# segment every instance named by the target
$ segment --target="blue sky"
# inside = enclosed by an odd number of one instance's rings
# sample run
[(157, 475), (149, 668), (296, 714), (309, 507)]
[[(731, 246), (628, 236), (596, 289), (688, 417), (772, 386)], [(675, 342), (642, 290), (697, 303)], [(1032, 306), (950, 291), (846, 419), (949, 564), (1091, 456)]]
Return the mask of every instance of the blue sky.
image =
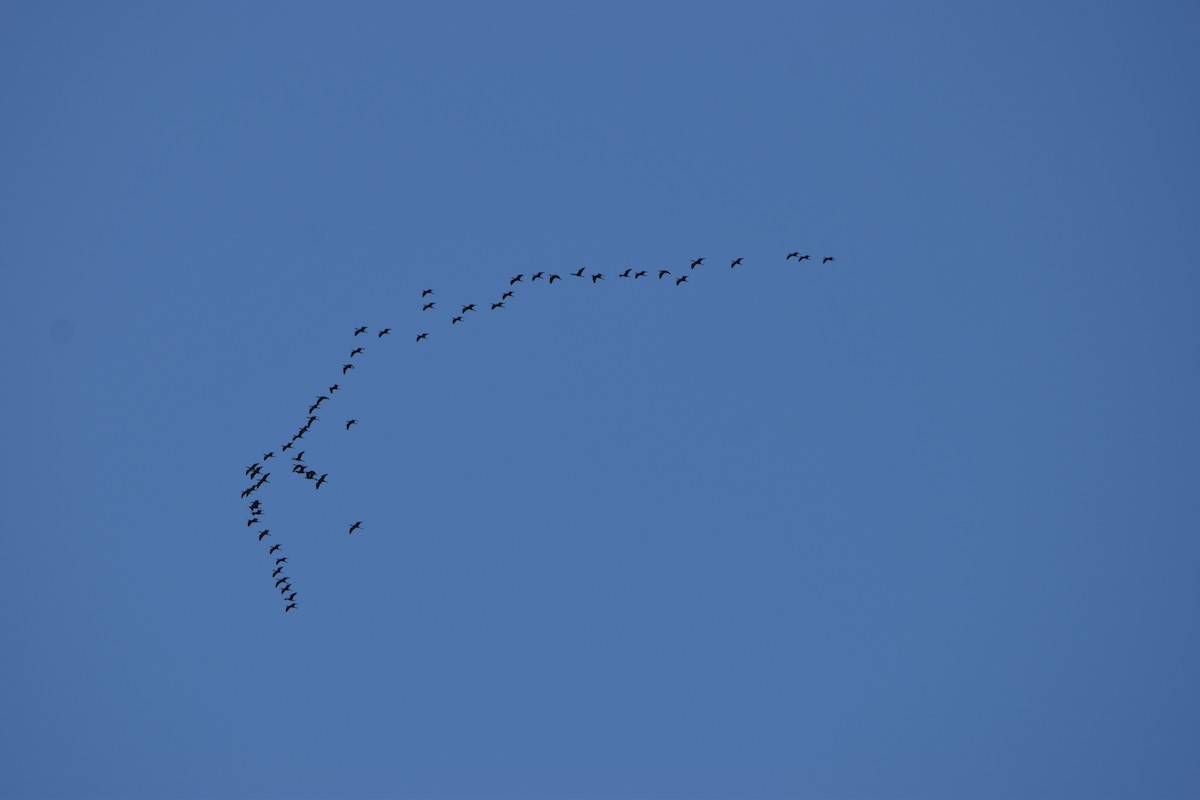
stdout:
[[(3, 268), (5, 550), (0, 562), (0, 795), (7, 798), (644, 797), (1166, 798), (1200, 796), (1196, 559), (1198, 210), (1197, 11), (1194, 4), (362, 4), (7, 4), (0, 8), (0, 262)], [(245, 525), (244, 468), (292, 436), (313, 398), (340, 381), (304, 445), (331, 482), (319, 491), (277, 467), (262, 494), (265, 524), (285, 547), (299, 608), (284, 615), (263, 545)], [(625, 267), (682, 271), (703, 255), (688, 284), (616, 278)], [(562, 284), (519, 284), (505, 310), (488, 311), (515, 273), (561, 272)], [(471, 301), (485, 307), (452, 329), (446, 309)], [(356, 342), (367, 348), (345, 380), (338, 371)], [(351, 336), (356, 326), (392, 327), (391, 338)], [(607, 275), (597, 285), (566, 276), (581, 266)], [(837, 263), (784, 262), (793, 248)], [(435, 288), (439, 308), (420, 311), (423, 288)]]

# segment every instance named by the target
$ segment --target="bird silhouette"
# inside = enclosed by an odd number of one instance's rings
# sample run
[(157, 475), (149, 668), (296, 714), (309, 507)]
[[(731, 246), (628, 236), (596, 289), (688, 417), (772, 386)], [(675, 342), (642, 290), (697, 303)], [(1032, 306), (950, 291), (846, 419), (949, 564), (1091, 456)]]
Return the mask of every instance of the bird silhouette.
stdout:
[(687, 281), (688, 277), (686, 274), (677, 278), (675, 282), (677, 286), (682, 283)]
[(537, 280), (543, 277), (544, 273), (542, 272), (538, 272), (531, 277), (531, 281)]
[(424, 311), (429, 310), (434, 308), (436, 304), (435, 302), (430, 302), (423, 305), (422, 310)]
[(382, 336), (390, 334), (390, 328), (385, 328), (377, 333), (377, 338), (381, 338)]
[(245, 473), (248, 477), (259, 466), (259, 462), (256, 462), (249, 467), (245, 469)]
[(830, 262), (834, 262), (836, 259), (833, 257), (825, 257), (822, 262), (822, 264), (824, 264)]
[(297, 455), (293, 457), (293, 460), (298, 462), (303, 460), (303, 456), (306, 451), (300, 451)]
[(629, 278), (632, 270), (631, 268), (627, 268), (625, 271), (619, 274), (619, 277), (625, 278)]
[(560, 276), (556, 274), (551, 274), (548, 280), (548, 283), (551, 284), (556, 280), (561, 280)]
[(502, 300), (509, 298), (513, 296), (513, 292), (511, 291), (507, 291), (502, 294)]
[(464, 314), (469, 311), (475, 310), (475, 304), (470, 304), (468, 305), (464, 305), (460, 312)]
[(319, 402), (315, 403), (309, 407), (309, 413), (310, 413), (316, 410), (319, 406)]
[(272, 578), (274, 578), (280, 574), (283, 570), (284, 568), (281, 566), (276, 568), (272, 574)]
[(785, 260), (789, 260), (794, 257), (799, 257), (800, 255), (798, 251), (793, 251), (787, 255)]
[(351, 534), (362, 525), (362, 521), (358, 521), (350, 526), (348, 533)]
[(316, 478), (316, 471), (311, 469), (305, 472), (305, 476), (308, 480), (312, 480)]
[(271, 535), (269, 529), (263, 529), (258, 535), (258, 541), (260, 541), (267, 536)]
[(739, 257), (731, 262), (731, 269), (743, 263), (743, 258)]
[(261, 501), (256, 499), (250, 505), (249, 503), (249, 508), (253, 509), (257, 509), (261, 506)]
[(295, 439), (287, 443), (281, 447), (281, 452), (285, 452), (293, 447)]
[(357, 423), (357, 419), (349, 419), (345, 424), (346, 430), (349, 430), (351, 426)]
[(594, 284), (599, 280), (603, 280), (604, 278), (602, 273), (591, 274), (591, 279)]
[(297, 607), (296, 603), (291, 603), (285, 607), (285, 613)]
[(353, 357), (364, 352), (363, 347), (359, 347), (352, 350), (349, 357)]
[(705, 258), (700, 258), (691, 262), (690, 268), (693, 269), (697, 266), (703, 264)]
[(318, 490), (322, 484), (326, 481), (327, 477), (327, 473), (321, 475), (319, 479), (316, 480), (315, 487)]
[(494, 310), (498, 308), (504, 308), (505, 304), (502, 302), (496, 302), (491, 305), (491, 309)]
[(285, 598), (285, 601), (290, 602), (294, 600), (297, 595), (297, 593), (293, 592), (292, 594)]
[(272, 451), (263, 455), (263, 461), (264, 461), (275, 456), (275, 455), (273, 451)]
[(807, 254), (799, 256), (798, 261), (809, 260), (811, 260), (811, 256)]
[(633, 277), (636, 279), (646, 275), (646, 271), (642, 270), (635, 272), (635, 273)]
[(666, 275), (670, 275), (671, 274), (669, 270), (664, 269), (660, 269), (659, 271), (659, 275), (658, 276), (660, 280)]
[(257, 517), (253, 517), (247, 521), (246, 526), (249, 527), (254, 524), (261, 522)]
[(339, 384), (335, 384), (331, 386), (330, 386), (328, 390), (331, 394), (336, 391), (340, 389), (340, 388)]
[(283, 577), (276, 580), (275, 585), (277, 588), (282, 584), (286, 584), (289, 579), (287, 575)]
[(510, 286), (515, 284), (517, 282), (522, 282), (523, 273), (517, 275), (510, 279)]
[(355, 336), (359, 335), (367, 331), (367, 326), (361, 326), (355, 330), (354, 335)]
[(290, 583), (286, 583), (285, 586), (279, 587), (280, 595), (284, 595), (293, 589), (292, 588)]
[(456, 316), (452, 318), (451, 322), (453, 323), (451, 324), (456, 324), (461, 321), (462, 321), (463, 317), (460, 315), (461, 316)]
[(425, 332), (420, 334), (416, 337), (416, 342), (418, 342), (428, 337), (429, 333)]
[(424, 298), (424, 297), (434, 293), (434, 290), (430, 289), (425, 289), (427, 290), (423, 290), (421, 297)]
[(300, 474), (304, 474), (306, 471), (306, 466), (302, 464), (295, 464), (292, 469), (293, 473)]
[(347, 372), (347, 371), (354, 368), (353, 364), (348, 363), (343, 365), (342, 370), (344, 376)]
[(583, 275), (585, 268), (581, 267), (577, 272), (571, 273), (573, 276), (578, 277), (583, 277)]
[(307, 430), (307, 428), (303, 428), (293, 435), (292, 442), (294, 442), (302, 438), (304, 434)]
[(269, 550), (269, 554), (272, 554), (282, 547), (282, 545), (280, 544), (274, 544)]
[[(276, 565), (289, 562), (287, 557), (280, 557), (275, 560)], [(278, 547), (278, 545), (275, 546)]]

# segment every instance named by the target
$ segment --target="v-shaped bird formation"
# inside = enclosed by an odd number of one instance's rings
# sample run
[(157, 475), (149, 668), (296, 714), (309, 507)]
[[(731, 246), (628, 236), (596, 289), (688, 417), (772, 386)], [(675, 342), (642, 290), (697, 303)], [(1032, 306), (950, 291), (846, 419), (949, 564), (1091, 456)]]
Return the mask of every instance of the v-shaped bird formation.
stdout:
[[(275, 458), (278, 464), (289, 463), (291, 473), (311, 483), (315, 492), (329, 481), (329, 475), (306, 461), (307, 449), (302, 449), (304, 436), (322, 417), (317, 414), (323, 403), (334, 403), (333, 397), (343, 389), (339, 383), (332, 383), (308, 405), (304, 421), (290, 439), (278, 448), (279, 454), (269, 450), (244, 470), (251, 483), (241, 494), (242, 499), (250, 499), (245, 526), (264, 544), (272, 569), (271, 578), (287, 613), (298, 608), (297, 595), (288, 572), (289, 556), (283, 553), (284, 544), (270, 529), (262, 526), (265, 512), (261, 498), (254, 496), (270, 483), (271, 474), (266, 463)], [(517, 284), (529, 285), (541, 279), (548, 288), (557, 281), (566, 283), (560, 275), (538, 271), (526, 283), (524, 273), (508, 277), (508, 289), (503, 290), (498, 300), (490, 303), (490, 311), (504, 310), (506, 301), (515, 297)], [(367, 349), (357, 337), (370, 335), (369, 326), (354, 327), (349, 361), (340, 366), (342, 379), (349, 380), (347, 376)], [(706, 267), (704, 257), (689, 260), (676, 276), (667, 268), (657, 268), (658, 282), (669, 277), (677, 288), (683, 286), (698, 267)], [(452, 307), (449, 323), (457, 333), (467, 316), (477, 310), (475, 302)], [(419, 298), (420, 312), (436, 311), (439, 300), (430, 298), (435, 296), (435, 289), (422, 290)], [(589, 273), (585, 266), (567, 275), (588, 280), (594, 286), (607, 280), (602, 272)], [(648, 270), (630, 268), (616, 274), (618, 278), (636, 281), (648, 275)], [(786, 254), (785, 262), (795, 261), (797, 266), (807, 260), (813, 263), (811, 255), (793, 251)], [(366, 530), (363, 519), (346, 524), (347, 533), (352, 535), (361, 529)], [(355, 418), (341, 418), (346, 433), (360, 422)], [(747, 266), (743, 256), (730, 259), (730, 269)], [(418, 344), (432, 336), (430, 331), (417, 331), (414, 342)], [(391, 326), (376, 330), (377, 341), (392, 333)], [(824, 256), (820, 262), (822, 266), (837, 262), (833, 256)]]

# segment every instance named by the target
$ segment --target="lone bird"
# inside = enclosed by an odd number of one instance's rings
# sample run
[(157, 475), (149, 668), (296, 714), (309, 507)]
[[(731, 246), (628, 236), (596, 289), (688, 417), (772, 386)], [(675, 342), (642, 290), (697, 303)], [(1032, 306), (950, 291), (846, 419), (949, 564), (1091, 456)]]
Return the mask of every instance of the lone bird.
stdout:
[(291, 603), (285, 607), (285, 613), (296, 607), (296, 603)]
[(687, 275), (684, 275), (678, 278), (677, 278), (675, 282), (677, 286), (681, 284), (682, 283), (687, 281), (688, 277)]
[(515, 284), (517, 282), (523, 282), (523, 273), (517, 275), (510, 279), (510, 286)]
[(368, 330), (366, 326), (361, 326), (354, 331), (354, 336), (364, 333)]
[(798, 251), (793, 251), (787, 255), (785, 260), (789, 260), (794, 257), (800, 258), (799, 257), (800, 255)]
[(319, 489), (322, 484), (326, 481), (327, 477), (327, 473), (322, 474), (315, 484), (315, 489)]
[(731, 269), (743, 263), (743, 258), (739, 257), (731, 262)]
[(289, 580), (288, 575), (283, 577), (276, 580), (275, 585), (278, 588), (282, 584), (286, 583)]
[(418, 342), (428, 337), (429, 333), (425, 332), (423, 333), (422, 333), (417, 336), (415, 341)]
[(825, 257), (822, 262), (822, 264), (824, 264), (830, 262), (834, 262), (836, 259), (833, 257)]
[(624, 272), (620, 273), (619, 277), (625, 278), (629, 278), (632, 270), (631, 268), (627, 268)]
[(363, 353), (364, 351), (362, 347), (358, 347), (351, 351), (350, 356), (352, 358), (357, 355)]
[(257, 517), (253, 517), (247, 521), (246, 526), (249, 527), (254, 524), (261, 522)]
[(556, 274), (551, 274), (548, 280), (548, 283), (551, 284), (556, 280), (561, 280), (560, 276)]
[(463, 317), (460, 315), (461, 316), (456, 316), (452, 318), (452, 324), (456, 324), (461, 321), (462, 321)]
[(306, 479), (311, 480), (315, 479), (316, 475), (315, 470), (308, 470), (305, 474)]
[(646, 275), (646, 271), (642, 270), (635, 272), (634, 276), (634, 279), (636, 279)]
[(249, 509), (257, 509), (261, 506), (261, 501), (256, 499), (249, 505)]
[(583, 275), (585, 268), (581, 267), (577, 272), (571, 273), (573, 276), (578, 277), (583, 277)]
[(291, 584), (287, 583), (282, 587), (280, 587), (280, 594), (283, 595), (292, 590)]
[(345, 424), (345, 430), (349, 430), (351, 426), (357, 423), (357, 419), (350, 419)]
[(434, 293), (434, 290), (430, 289), (425, 289), (427, 290), (423, 290), (421, 297), (424, 298), (424, 297)]
[(464, 314), (469, 311), (475, 310), (475, 304), (470, 304), (468, 305), (464, 305), (460, 312)]
[(282, 547), (282, 545), (280, 544), (274, 544), (269, 550), (269, 555), (272, 554)]
[[(285, 557), (280, 557), (275, 560), (275, 563), (278, 565), (282, 563), (287, 563), (289, 558)], [(278, 547), (278, 545), (275, 546)]]
[(538, 272), (531, 277), (531, 281), (537, 280), (543, 277), (544, 273), (542, 272)]
[(507, 291), (502, 294), (502, 300), (506, 299), (513, 296), (513, 292), (511, 291)]
[(270, 458), (274, 457), (274, 450), (263, 455), (263, 461), (264, 461)]
[(306, 451), (300, 451), (297, 455), (293, 457), (293, 460), (299, 462), (303, 460), (303, 456)]
[(272, 574), (272, 578), (274, 578), (278, 576), (284, 569), (285, 568), (281, 566), (276, 568)]
[(390, 335), (390, 328), (385, 328), (378, 332), (378, 339), (385, 335)]
[(807, 254), (803, 255), (798, 258), (798, 264), (799, 262), (800, 261), (807, 260), (811, 260), (811, 256)]
[(666, 275), (670, 275), (671, 274), (669, 270), (664, 269), (660, 269), (659, 271), (659, 275), (658, 276), (660, 280)]
[(362, 521), (358, 521), (349, 527), (348, 533), (351, 534), (362, 525)]
[(700, 258), (691, 262), (690, 268), (693, 269), (698, 265), (702, 265), (705, 259), (704, 258)]
[(599, 280), (605, 279), (602, 273), (597, 273), (592, 275), (591, 274), (591, 279), (594, 284)]
[(293, 601), (297, 595), (294, 591), (291, 595), (285, 598), (286, 601), (289, 602)]
[(263, 538), (270, 535), (269, 529), (264, 529), (259, 533), (258, 537), (258, 541), (262, 541)]
[(331, 394), (341, 388), (340, 387), (339, 384), (333, 384), (335, 385), (330, 386), (328, 390)]
[(343, 365), (342, 370), (344, 376), (347, 371), (354, 368), (353, 364), (348, 363)]
[(422, 310), (423, 311), (429, 310), (434, 308), (436, 304), (435, 302), (430, 302), (423, 305)]
[(320, 401), (317, 402), (310, 406), (309, 411), (310, 414), (314, 411), (319, 407)]
[(491, 305), (491, 309), (494, 310), (498, 308), (504, 308), (505, 304), (502, 302), (496, 302)]

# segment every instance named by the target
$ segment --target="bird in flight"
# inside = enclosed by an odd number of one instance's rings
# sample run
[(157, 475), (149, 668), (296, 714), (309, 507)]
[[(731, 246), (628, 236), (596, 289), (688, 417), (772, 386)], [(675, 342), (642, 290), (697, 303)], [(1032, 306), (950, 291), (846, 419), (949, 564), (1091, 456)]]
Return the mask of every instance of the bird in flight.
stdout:
[(416, 337), (416, 342), (418, 342), (428, 337), (429, 333), (425, 332), (420, 334)]
[(619, 277), (626, 278), (630, 278), (631, 268), (627, 268), (624, 272), (620, 273)]
[(585, 268), (581, 267), (577, 272), (571, 273), (573, 276), (578, 277), (583, 277), (583, 275)]
[(669, 270), (664, 269), (660, 269), (659, 272), (659, 276), (658, 276), (660, 280), (666, 275), (670, 275), (671, 274)]
[(430, 302), (423, 305), (422, 310), (424, 311), (429, 310), (434, 308), (436, 304), (435, 302)]
[(743, 263), (743, 258), (739, 257), (731, 262), (731, 269)]
[(288, 602), (290, 602), (294, 600), (297, 595), (294, 591), (291, 595), (284, 599)]
[(523, 273), (517, 275), (510, 279), (510, 286), (515, 284), (517, 282), (523, 282)]
[(257, 509), (261, 506), (261, 501), (256, 499), (250, 505), (249, 503), (249, 508), (253, 509)]
[(551, 284), (556, 280), (561, 280), (560, 276), (556, 274), (551, 274), (548, 280), (548, 283)]
[(368, 330), (366, 326), (361, 326), (354, 331), (354, 336), (364, 333)]
[(247, 527), (251, 526), (251, 525), (259, 523), (261, 521), (257, 517), (253, 517), (246, 522)]
[[(275, 563), (278, 565), (282, 563), (287, 563), (289, 558), (285, 557), (280, 557), (275, 560)], [(275, 546), (278, 547), (278, 545)]]
[(326, 482), (327, 476), (327, 472), (319, 477), (316, 481), (315, 486), (316, 489), (319, 489), (322, 484)]
[(502, 294), (502, 300), (506, 299), (513, 296), (513, 292), (511, 291), (507, 291)]
[(285, 613), (296, 607), (296, 603), (291, 603), (285, 607)]
[(348, 533), (351, 534), (362, 525), (362, 521), (358, 521), (349, 527)]
[(461, 316), (456, 316), (452, 318), (452, 324), (456, 324), (461, 321), (462, 321), (463, 317), (460, 315)]
[(264, 461), (275, 456), (275, 455), (273, 451), (272, 451), (263, 455), (263, 461)]
[(543, 277), (544, 273), (542, 272), (538, 272), (531, 277), (531, 281), (537, 280)]
[(833, 257), (825, 257), (822, 262), (822, 264), (824, 264), (828, 262), (834, 262), (836, 259)]
[(789, 253), (786, 258), (785, 260), (789, 260), (794, 257), (800, 258), (799, 257), (800, 255), (798, 251), (794, 251), (790, 253)]
[(347, 371), (354, 368), (353, 364), (348, 363), (343, 365), (342, 370), (344, 376)]
[(337, 384), (333, 384), (335, 385), (330, 386), (328, 390), (331, 394), (339, 389), (341, 387)]
[(256, 462), (246, 469), (245, 474), (249, 477), (259, 465), (259, 462)]
[(471, 303), (473, 304), (465, 305), (461, 308), (461, 313), (465, 314), (467, 312), (475, 309), (475, 304)]
[(702, 265), (705, 259), (703, 258), (699, 258), (691, 262), (690, 268), (693, 269), (698, 265)]
[(378, 332), (378, 339), (385, 335), (390, 335), (390, 328), (385, 328)]
[(434, 290), (430, 289), (425, 289), (427, 290), (423, 290), (421, 297), (424, 298), (424, 297), (434, 293)]
[(646, 275), (646, 271), (645, 270), (641, 270), (634, 273), (634, 279), (636, 279)]
[(594, 284), (599, 280), (605, 279), (602, 273), (596, 273), (591, 276), (592, 281)]
[(675, 282), (677, 286), (682, 283), (687, 281), (688, 277), (686, 274), (677, 278)]
[(357, 419), (350, 419), (345, 424), (345, 429), (348, 431), (350, 427), (358, 422)]
[(357, 347), (351, 351), (350, 356), (352, 358), (357, 355), (363, 353), (364, 351), (362, 347)]
[(282, 545), (280, 544), (274, 544), (269, 550), (269, 554), (272, 554), (282, 547)]
[(263, 529), (258, 535), (258, 541), (260, 541), (267, 536), (271, 535), (269, 529)]
[(289, 579), (287, 575), (283, 577), (276, 580), (275, 585), (277, 588), (282, 584), (286, 583)]
[(807, 260), (811, 260), (811, 256), (807, 254), (798, 257), (798, 264), (800, 261)]
[(280, 589), (280, 594), (283, 595), (292, 590), (291, 584), (287, 583), (282, 587)]
[(283, 570), (285, 568), (281, 566), (276, 568), (272, 574), (272, 578), (273, 578), (277, 577)]
[(297, 455), (293, 457), (293, 460), (298, 462), (303, 460), (303, 456), (306, 451), (300, 451)]
[(496, 302), (491, 305), (491, 310), (494, 310), (498, 308), (502, 308), (506, 305), (502, 302)]
[(313, 480), (316, 476), (315, 470), (309, 469), (305, 474), (306, 479)]

